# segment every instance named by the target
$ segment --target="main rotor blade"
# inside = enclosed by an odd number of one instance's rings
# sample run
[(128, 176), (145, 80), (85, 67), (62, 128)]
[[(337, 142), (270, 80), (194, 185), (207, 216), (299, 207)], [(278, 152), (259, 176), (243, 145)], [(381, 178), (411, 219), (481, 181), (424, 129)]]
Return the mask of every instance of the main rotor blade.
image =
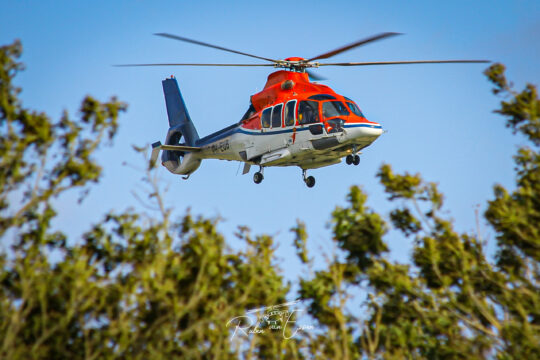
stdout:
[(372, 62), (356, 62), (334, 63), (323, 63), (317, 64), (320, 66), (360, 66), (383, 65), (410, 64), (424, 64), (447, 63), (489, 63), (492, 61), (486, 60), (417, 60), (413, 61), (394, 61)]
[(238, 51), (207, 43), (175, 35), (166, 33), (157, 33), (153, 35), (155, 35), (164, 37), (172, 39), (186, 42), (212, 48), (238, 54), (247, 56), (264, 60), (276, 63), (278, 61), (273, 59), (262, 57), (255, 55)]
[(387, 32), (369, 37), (339, 48), (329, 52), (320, 55), (307, 60), (305, 62), (310, 62), (315, 60), (324, 59), (331, 57), (338, 54), (346, 51), (366, 44), (372, 42), (396, 35), (401, 35), (401, 33)]
[(239, 67), (261, 67), (259, 66), (268, 67), (274, 67), (274, 64), (226, 64), (220, 63), (222, 64), (214, 63), (154, 63), (150, 64), (124, 64), (112, 65), (118, 67), (139, 67), (162, 66), (218, 66)]
[(305, 70), (305, 71), (310, 79), (310, 80), (317, 81), (321, 81), (326, 80), (328, 79), (317, 74), (310, 70)]

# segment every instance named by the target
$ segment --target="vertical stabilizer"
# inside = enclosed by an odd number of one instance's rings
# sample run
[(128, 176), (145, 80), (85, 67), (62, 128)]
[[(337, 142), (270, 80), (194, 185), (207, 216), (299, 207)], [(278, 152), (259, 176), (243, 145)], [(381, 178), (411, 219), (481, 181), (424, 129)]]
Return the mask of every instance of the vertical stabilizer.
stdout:
[[(169, 123), (170, 127), (167, 133), (165, 144), (180, 150), (164, 150), (162, 154), (162, 164), (171, 172), (175, 174), (189, 175), (197, 169), (201, 163), (201, 159), (191, 151), (182, 146), (195, 147), (199, 139), (198, 134), (191, 120), (187, 110), (175, 77), (171, 77), (162, 81)], [(162, 147), (157, 144), (153, 144), (153, 161), (157, 156), (159, 150), (154, 150)], [(184, 137), (184, 143), (181, 142)]]
[(175, 78), (171, 77), (164, 80), (162, 82), (166, 105), (170, 128), (170, 130), (174, 130), (181, 133), (183, 136), (187, 145), (191, 146), (195, 146), (197, 141), (199, 138), (198, 134), (191, 120), (183, 99), (177, 82)]

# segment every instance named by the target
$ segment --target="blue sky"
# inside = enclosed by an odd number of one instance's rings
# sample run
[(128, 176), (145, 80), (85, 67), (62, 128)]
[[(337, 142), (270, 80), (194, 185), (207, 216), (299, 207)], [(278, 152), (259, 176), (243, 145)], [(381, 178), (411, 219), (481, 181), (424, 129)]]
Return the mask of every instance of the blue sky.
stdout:
[[(105, 168), (103, 180), (80, 207), (75, 192), (58, 200), (60, 215), (57, 224), (75, 235), (85, 230), (108, 210), (123, 210), (130, 206), (141, 208), (130, 192), (141, 188), (141, 173), (122, 163), (144, 166), (130, 145), (145, 145), (165, 138), (167, 120), (160, 80), (174, 74), (177, 78), (191, 116), (201, 137), (238, 121), (248, 107), (249, 96), (261, 90), (271, 69), (259, 68), (114, 68), (111, 64), (161, 62), (258, 62), (249, 58), (153, 36), (156, 32), (168, 32), (271, 58), (310, 57), (380, 32), (393, 31), (406, 34), (375, 43), (333, 57), (334, 61), (378, 61), (428, 59), (488, 59), (506, 64), (509, 77), (519, 90), (526, 82), (540, 83), (540, 3), (536, 1), (405, 1), (293, 1), (256, 2), (252, 1), (91, 1), (21, 1), (3, 3), (0, 42), (5, 45), (17, 38), (23, 41), (26, 70), (17, 77), (25, 106), (59, 117), (64, 108), (74, 114), (83, 97), (89, 93), (104, 101), (114, 95), (129, 104), (129, 111), (121, 116), (119, 133), (113, 147), (102, 150), (98, 156)], [(234, 247), (233, 233), (237, 225), (248, 225), (258, 233), (275, 234), (286, 277), (296, 278), (290, 229), (298, 218), (306, 222), (311, 239), (312, 255), (321, 258), (321, 252), (333, 249), (327, 225), (335, 205), (343, 205), (350, 185), (360, 185), (369, 195), (369, 206), (387, 215), (390, 207), (375, 175), (381, 163), (389, 163), (398, 171), (421, 172), (426, 180), (437, 182), (446, 199), (446, 209), (460, 231), (472, 231), (475, 227), (474, 208), (484, 209), (496, 182), (512, 188), (514, 178), (512, 157), (521, 141), (505, 129), (503, 119), (492, 112), (499, 104), (483, 74), (486, 65), (424, 65), (318, 69), (318, 74), (329, 78), (325, 83), (337, 92), (355, 100), (369, 119), (379, 122), (388, 131), (363, 153), (360, 167), (341, 164), (309, 172), (318, 180), (313, 190), (304, 186), (299, 168), (266, 168), (263, 184), (254, 185), (251, 174), (242, 177), (238, 162), (204, 161), (201, 167), (187, 182), (161, 168), (159, 173), (169, 188), (167, 199), (179, 217), (190, 207), (192, 213), (224, 218), (220, 227)], [(389, 234), (393, 257), (405, 261), (412, 240)], [(484, 227), (484, 233), (492, 243), (495, 236)]]

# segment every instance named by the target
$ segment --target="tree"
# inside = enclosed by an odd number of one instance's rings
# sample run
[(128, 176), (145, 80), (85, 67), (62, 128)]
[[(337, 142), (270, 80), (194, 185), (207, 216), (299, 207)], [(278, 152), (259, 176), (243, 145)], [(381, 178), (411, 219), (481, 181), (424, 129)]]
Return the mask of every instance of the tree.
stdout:
[[(480, 234), (457, 233), (450, 222), (439, 214), (444, 200), (434, 183), (425, 182), (418, 174), (395, 174), (389, 165), (383, 165), (377, 175), (391, 201), (399, 203), (390, 214), (390, 224), (407, 238), (414, 237), (413, 255), (410, 264), (392, 263), (384, 257), (387, 247), (383, 239), (388, 227), (383, 218), (365, 205), (366, 196), (357, 186), (350, 189), (348, 207), (336, 209), (333, 214), (334, 239), (345, 256), (345, 262), (334, 258), (328, 269), (320, 271), (310, 280), (301, 280), (301, 295), (313, 300), (309, 311), (329, 333), (337, 333), (335, 342), (323, 337), (319, 344), (320, 358), (354, 358), (359, 353), (370, 358), (428, 358), (432, 359), (475, 358), (526, 359), (540, 358), (540, 291), (539, 287), (540, 231), (540, 103), (535, 86), (528, 84), (522, 92), (512, 90), (504, 76), (504, 66), (497, 63), (484, 72), (495, 86), (493, 93), (506, 96), (497, 112), (507, 118), (507, 126), (524, 135), (533, 147), (521, 147), (515, 157), (517, 173), (516, 189), (511, 193), (498, 184), (494, 189), (494, 199), (489, 202), (485, 218), (497, 233), (497, 254), (494, 262), (488, 261)], [(368, 297), (365, 303), (370, 315), (357, 326), (359, 319), (352, 314), (343, 315), (343, 288), (367, 288)], [(359, 334), (352, 343), (354, 330)]]
[[(532, 146), (521, 148), (515, 158), (517, 169), (516, 188), (512, 193), (497, 185), (484, 217), (497, 233), (497, 256), (491, 261), (486, 255), (479, 234), (459, 234), (441, 214), (444, 199), (433, 183), (425, 182), (419, 175), (395, 174), (389, 165), (383, 165), (377, 175), (396, 207), (389, 215), (389, 221), (365, 205), (367, 197), (357, 186), (350, 189), (348, 206), (333, 210), (333, 240), (341, 253), (329, 259), (327, 266), (299, 280), (299, 294), (292, 293), (275, 262), (273, 239), (266, 235), (252, 236), (250, 230), (240, 226), (237, 236), (244, 249), (232, 250), (217, 229), (218, 220), (187, 214), (177, 220), (162, 199), (153, 168), (146, 171), (149, 200), (157, 207), (159, 216), (149, 217), (134, 210), (105, 214), (102, 222), (89, 227), (81, 239), (71, 239), (50, 225), (57, 213), (53, 200), (67, 191), (80, 190), (82, 200), (99, 181), (101, 170), (93, 155), (116, 135), (118, 117), (127, 107), (115, 99), (105, 103), (86, 97), (75, 120), (67, 112), (57, 121), (22, 106), (12, 81), (23, 66), (17, 62), (22, 46), (17, 42), (0, 49), (0, 187), (0, 237), (4, 248), (0, 253), (0, 357), (5, 358), (115, 358), (258, 359), (455, 358), (540, 358), (539, 226), (540, 220), (540, 104), (535, 87), (529, 84), (523, 92), (515, 92), (507, 83), (502, 65), (495, 65), (486, 71), (496, 94), (506, 96), (497, 112), (506, 117), (508, 126), (525, 136)], [(385, 235), (391, 226), (415, 241), (411, 263), (403, 264), (388, 261)], [(301, 221), (293, 230), (299, 260), (308, 268), (312, 264), (307, 252), (309, 237)], [(298, 316), (289, 300), (299, 296), (310, 315), (311, 328), (301, 330), (295, 323)], [(366, 296), (361, 309), (346, 310), (351, 296)]]
[[(92, 226), (82, 239), (69, 239), (61, 231), (51, 231), (51, 221), (57, 214), (51, 200), (69, 190), (80, 189), (86, 195), (92, 183), (99, 183), (101, 169), (92, 157), (105, 140), (114, 138), (118, 126), (117, 117), (127, 107), (114, 99), (104, 104), (88, 96), (82, 102), (79, 119), (72, 120), (66, 112), (57, 123), (44, 114), (25, 109), (17, 98), (18, 90), (12, 84), (12, 79), (23, 67), (14, 60), (21, 54), (20, 42), (0, 48), (0, 125), (5, 136), (0, 139), (0, 235), (7, 250), (0, 254), (0, 357), (8, 359), (46, 358), (161, 358), (173, 356), (185, 358), (237, 358), (243, 349), (230, 340), (228, 320), (262, 304), (276, 304), (284, 301), (288, 287), (273, 268), (274, 256), (273, 239), (267, 236), (252, 237), (245, 228), (239, 230), (238, 237), (246, 245), (243, 251), (231, 251), (216, 229), (216, 221), (187, 215), (176, 221), (170, 220), (170, 210), (164, 205), (155, 182), (148, 181), (153, 197), (160, 209), (161, 218), (155, 221), (133, 211), (106, 214), (102, 223)], [(276, 334), (268, 332), (249, 344), (249, 350), (262, 356), (277, 350), (292, 353), (296, 341), (283, 342)]]

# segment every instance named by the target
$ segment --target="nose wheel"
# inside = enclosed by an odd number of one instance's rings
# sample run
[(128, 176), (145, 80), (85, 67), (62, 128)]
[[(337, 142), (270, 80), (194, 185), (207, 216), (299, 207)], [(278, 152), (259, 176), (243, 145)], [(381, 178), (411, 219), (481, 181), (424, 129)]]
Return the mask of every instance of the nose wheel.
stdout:
[(346, 164), (349, 165), (353, 164), (356, 166), (360, 164), (360, 156), (356, 154), (355, 155), (351, 155), (351, 154), (346, 156)]
[(302, 173), (304, 182), (305, 182), (308, 187), (311, 188), (315, 185), (315, 178), (312, 176), (307, 176), (306, 178), (306, 172), (307, 172), (304, 168)]
[(260, 184), (263, 180), (264, 179), (263, 172), (264, 167), (260, 167), (259, 171), (255, 173), (253, 177), (253, 181), (257, 184)]

